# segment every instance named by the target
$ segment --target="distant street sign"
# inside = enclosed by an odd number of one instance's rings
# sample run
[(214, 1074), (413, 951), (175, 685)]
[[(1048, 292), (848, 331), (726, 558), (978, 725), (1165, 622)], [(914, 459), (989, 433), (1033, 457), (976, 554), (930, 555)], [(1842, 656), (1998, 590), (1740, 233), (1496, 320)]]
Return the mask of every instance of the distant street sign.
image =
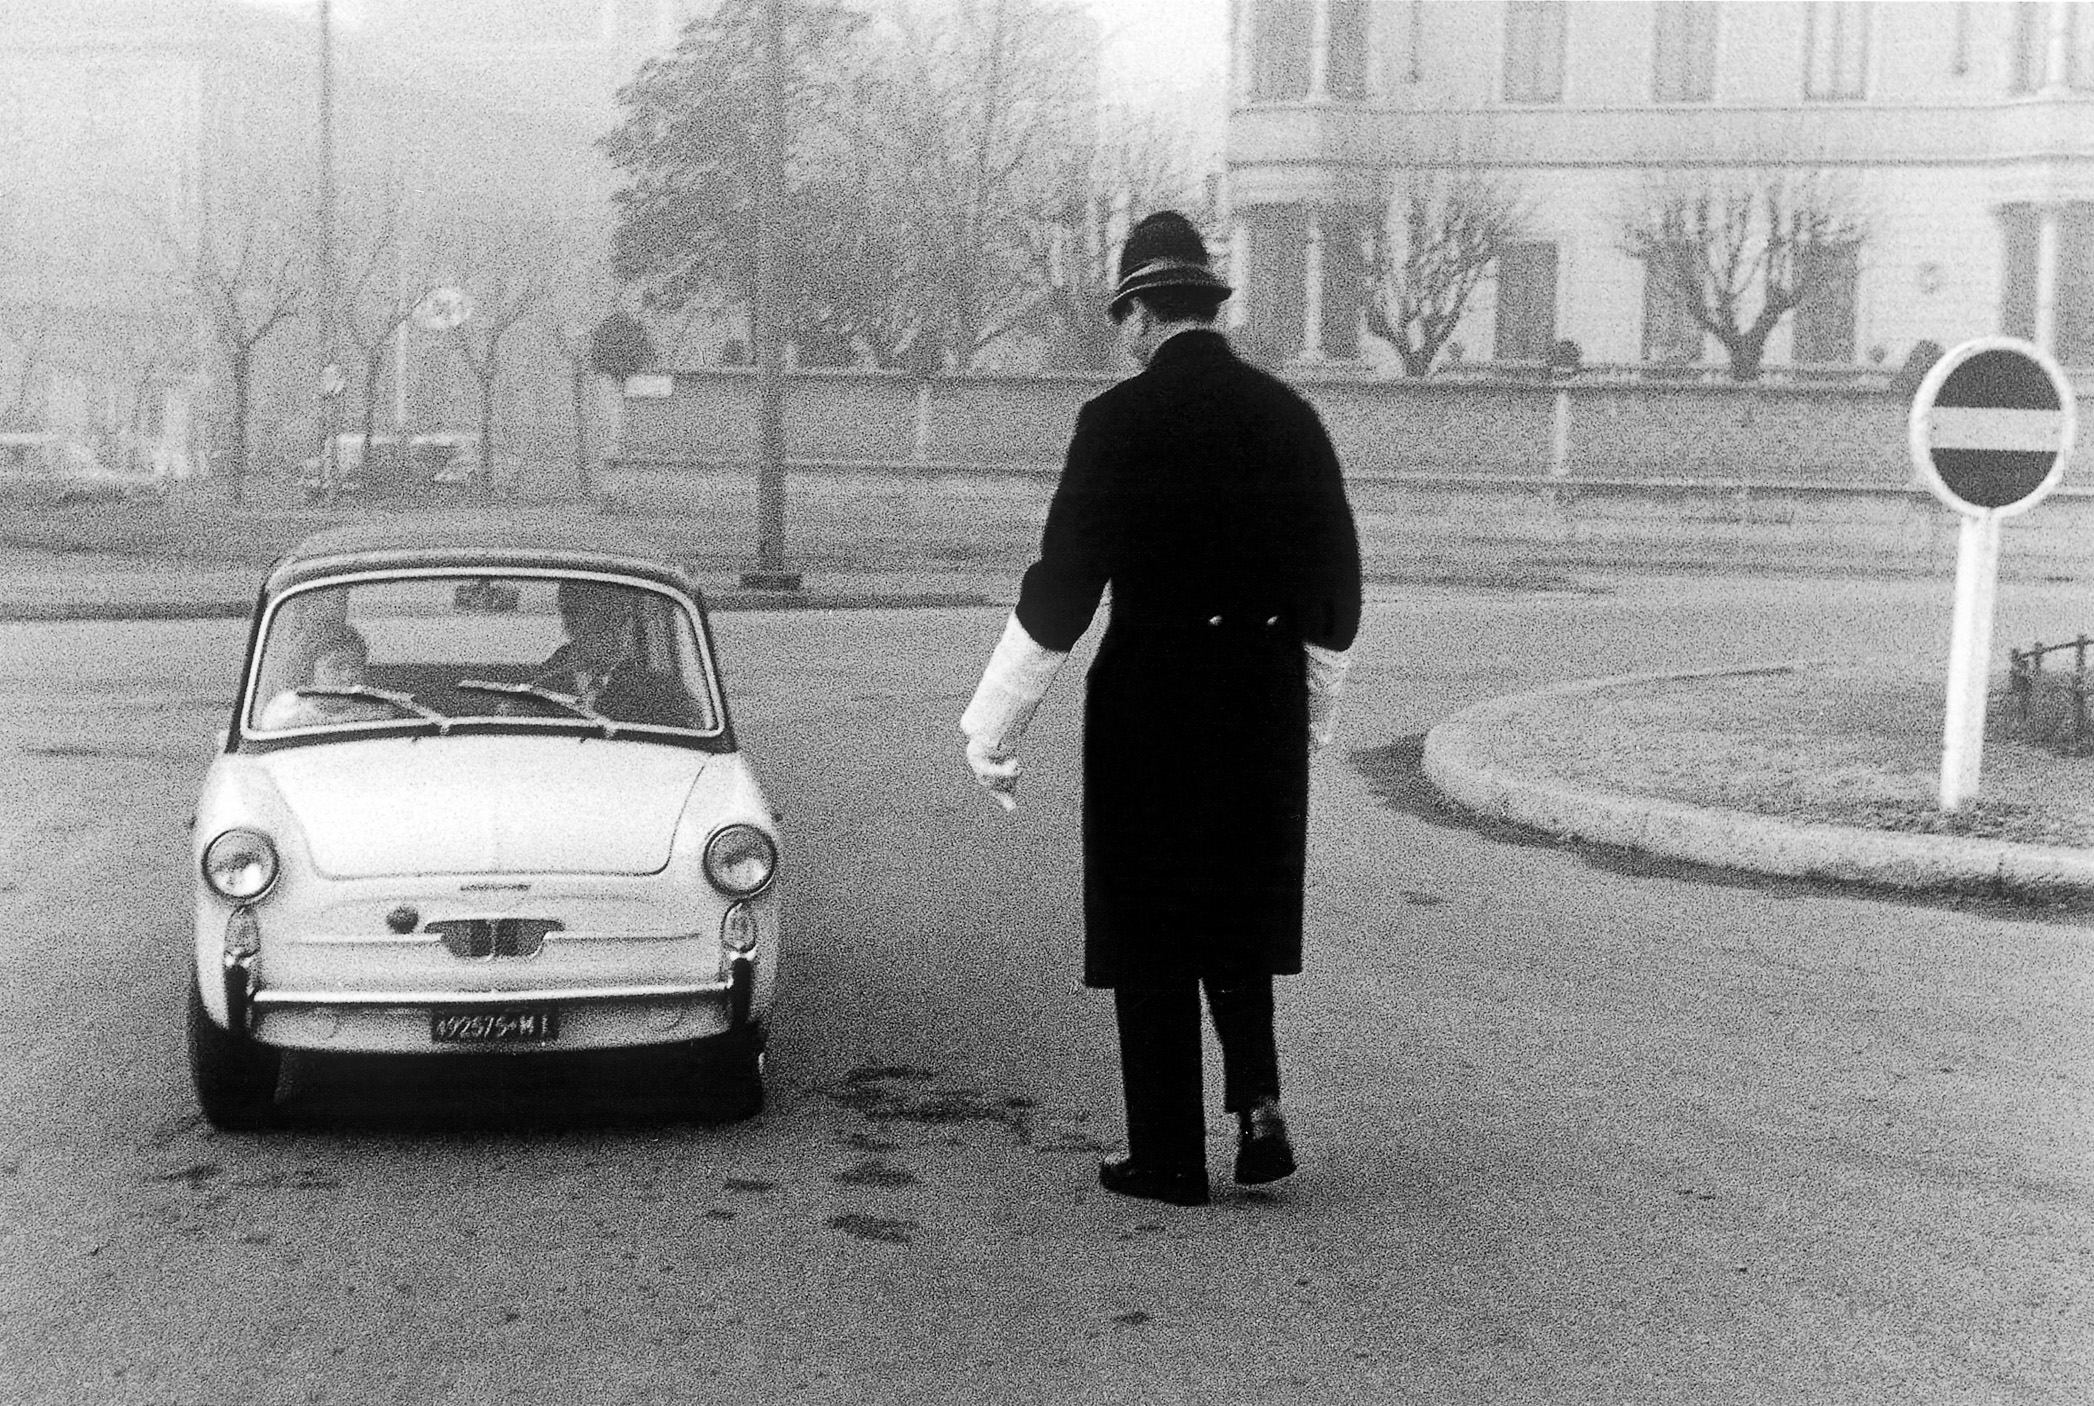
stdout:
[(419, 326), (429, 331), (445, 331), (459, 326), (471, 316), (474, 307), (468, 294), (456, 287), (439, 287), (426, 294), (413, 310), (413, 318)]
[(1929, 371), (1915, 394), (1907, 422), (1913, 465), (1934, 494), (1961, 515), (1943, 735), (1940, 806), (1953, 812), (1977, 796), (1980, 779), (2002, 519), (2033, 507), (2056, 485), (2070, 456), (2076, 430), (2076, 404), (2072, 388), (2053, 359), (2030, 343), (2006, 337), (1985, 337), (1955, 346)]
[(1909, 417), (1910, 447), (1914, 466), (1933, 492), (1956, 511), (1976, 516), (2020, 513), (2035, 505), (2055, 486), (2070, 455), (2076, 429), (2076, 403), (2070, 384), (2054, 360), (2028, 343), (2002, 336), (1969, 340), (1948, 352), (1930, 371), (1915, 394)]

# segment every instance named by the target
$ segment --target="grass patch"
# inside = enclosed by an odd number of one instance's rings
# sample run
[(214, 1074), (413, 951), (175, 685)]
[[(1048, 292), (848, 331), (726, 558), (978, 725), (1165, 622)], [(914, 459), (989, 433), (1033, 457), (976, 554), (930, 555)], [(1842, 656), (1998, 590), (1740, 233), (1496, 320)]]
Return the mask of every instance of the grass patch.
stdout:
[(2048, 746), (1993, 731), (1983, 757), (1980, 798), (1952, 813), (1938, 808), (1943, 702), (1939, 679), (1893, 669), (1830, 666), (1632, 684), (1588, 694), (1566, 695), (1497, 743), (1513, 766), (1612, 791), (1776, 816), (1796, 821), (2094, 849), (2094, 757), (2061, 755)]

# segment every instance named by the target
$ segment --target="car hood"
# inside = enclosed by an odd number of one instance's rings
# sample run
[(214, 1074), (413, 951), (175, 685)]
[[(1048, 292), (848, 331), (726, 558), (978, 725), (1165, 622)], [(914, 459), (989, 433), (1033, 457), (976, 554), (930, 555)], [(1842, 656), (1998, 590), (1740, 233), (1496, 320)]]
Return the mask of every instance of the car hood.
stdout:
[(313, 865), (324, 876), (343, 879), (412, 874), (655, 873), (667, 866), (681, 810), (710, 754), (688, 749), (592, 739), (505, 737), (380, 739), (283, 750), (269, 757), (267, 770), (305, 837)]

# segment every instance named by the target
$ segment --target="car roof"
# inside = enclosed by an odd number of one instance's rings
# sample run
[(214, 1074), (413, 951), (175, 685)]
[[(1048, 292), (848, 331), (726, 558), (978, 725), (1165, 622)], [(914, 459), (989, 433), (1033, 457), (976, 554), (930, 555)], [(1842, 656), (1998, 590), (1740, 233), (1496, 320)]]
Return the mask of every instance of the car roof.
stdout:
[(322, 530), (302, 540), (273, 563), (264, 589), (271, 594), (305, 582), (346, 572), (393, 567), (457, 567), (470, 570), (527, 567), (606, 571), (652, 581), (696, 597), (701, 593), (690, 572), (649, 544), (611, 526), (586, 523), (522, 524), (435, 522), (402, 519), (362, 523)]

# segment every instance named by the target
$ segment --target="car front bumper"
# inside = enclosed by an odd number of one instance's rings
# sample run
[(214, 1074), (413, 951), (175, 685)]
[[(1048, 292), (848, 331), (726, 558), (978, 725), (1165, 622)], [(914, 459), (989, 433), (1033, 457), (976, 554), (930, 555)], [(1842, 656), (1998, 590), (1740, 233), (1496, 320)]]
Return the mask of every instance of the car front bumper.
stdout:
[[(347, 1052), (448, 1053), (497, 1051), (527, 1053), (679, 1043), (735, 1033), (751, 1026), (758, 962), (753, 954), (733, 957), (727, 977), (711, 981), (489, 990), (438, 989), (369, 991), (257, 988), (244, 963), (227, 963), (227, 994), (234, 1032), (275, 1047)], [(437, 1042), (432, 1035), (432, 1018), (439, 1015), (496, 1014), (524, 1008), (556, 1010), (557, 1035), (545, 1040)]]

